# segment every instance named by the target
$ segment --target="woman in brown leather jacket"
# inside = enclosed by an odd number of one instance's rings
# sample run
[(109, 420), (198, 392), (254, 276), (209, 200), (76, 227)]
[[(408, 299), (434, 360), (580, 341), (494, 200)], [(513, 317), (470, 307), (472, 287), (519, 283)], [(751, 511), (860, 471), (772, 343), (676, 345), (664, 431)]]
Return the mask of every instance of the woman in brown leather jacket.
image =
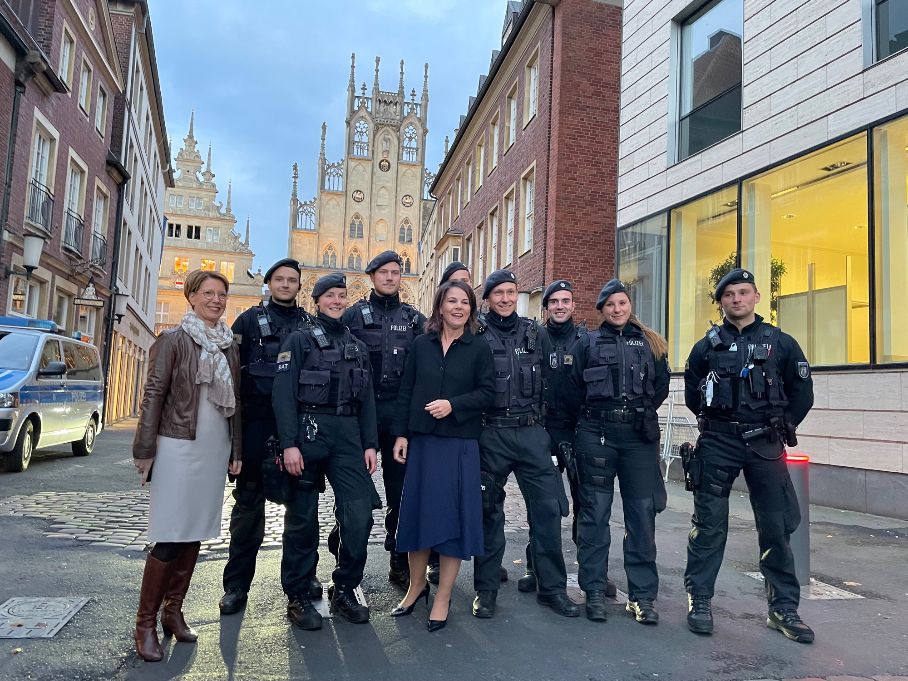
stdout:
[(178, 327), (162, 333), (151, 347), (147, 379), (133, 450), (134, 462), (144, 485), (154, 471), (150, 492), (148, 540), (155, 544), (146, 561), (134, 636), (138, 655), (147, 661), (160, 661), (164, 655), (156, 631), (158, 611), (163, 607), (161, 618), (163, 630), (181, 642), (195, 642), (198, 634), (186, 624), (181, 608), (197, 561), (201, 541), (219, 535), (226, 473), (239, 474), (241, 466), (239, 355), (231, 330), (221, 318), (226, 307), (229, 282), (218, 272), (196, 270), (187, 276), (183, 292), (191, 306)]

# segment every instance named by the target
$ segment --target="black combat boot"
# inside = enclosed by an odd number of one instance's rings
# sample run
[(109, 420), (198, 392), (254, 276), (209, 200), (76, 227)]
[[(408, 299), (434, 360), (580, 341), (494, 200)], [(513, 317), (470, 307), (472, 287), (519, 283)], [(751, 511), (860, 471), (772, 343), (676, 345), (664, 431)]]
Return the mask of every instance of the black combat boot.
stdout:
[(586, 616), (589, 620), (599, 622), (605, 622), (607, 619), (607, 614), (605, 600), (605, 591), (590, 591), (586, 593)]
[(499, 571), (500, 582), (504, 583), (509, 580), (509, 576), (507, 571), (504, 566), (500, 566)]
[(788, 638), (794, 641), (804, 643), (813, 643), (815, 635), (812, 629), (801, 620), (796, 610), (792, 609), (778, 610), (770, 610), (767, 620), (767, 626), (781, 632)]
[(481, 590), (477, 592), (472, 605), (472, 613), (475, 617), (482, 618), (491, 618), (494, 616), (496, 607), (497, 591), (489, 590)]
[(397, 587), (405, 590), (409, 588), (409, 576), (408, 557), (406, 553), (390, 552), (389, 565), (390, 567), (388, 575), (389, 581)]
[(289, 601), (287, 608), (287, 617), (294, 625), (304, 630), (321, 630), (323, 619), (321, 615), (314, 607), (308, 593), (292, 597)]
[(331, 595), (330, 602), (331, 610), (338, 613), (351, 623), (365, 623), (369, 621), (369, 608), (359, 603), (352, 587), (341, 585), (335, 585)]
[(324, 590), (323, 585), (317, 577), (313, 576), (310, 581), (309, 586), (309, 595), (312, 600), (319, 600), (323, 598)]
[(537, 591), (537, 579), (534, 570), (528, 567), (526, 570), (525, 575), (518, 579), (517, 586), (519, 591), (525, 593)]
[(605, 592), (605, 596), (609, 598), (615, 598), (617, 595), (617, 588), (615, 584), (611, 580), (607, 580), (606, 585)]
[(578, 617), (580, 613), (578, 606), (568, 597), (566, 593), (556, 593), (558, 594), (547, 595), (537, 594), (537, 602), (552, 609), (558, 614), (565, 617)]
[(655, 610), (653, 601), (648, 599), (640, 599), (636, 601), (629, 600), (626, 606), (626, 611), (634, 615), (636, 621), (642, 624), (653, 625), (657, 624), (659, 619), (657, 611)]
[(219, 602), (219, 608), (221, 615), (228, 615), (238, 613), (246, 604), (248, 599), (248, 595), (246, 591), (237, 587), (228, 587)]
[(688, 628), (693, 632), (700, 634), (712, 634), (713, 630), (713, 621), (710, 598), (705, 596), (696, 596), (688, 594), (689, 606), (689, 611), (687, 617)]

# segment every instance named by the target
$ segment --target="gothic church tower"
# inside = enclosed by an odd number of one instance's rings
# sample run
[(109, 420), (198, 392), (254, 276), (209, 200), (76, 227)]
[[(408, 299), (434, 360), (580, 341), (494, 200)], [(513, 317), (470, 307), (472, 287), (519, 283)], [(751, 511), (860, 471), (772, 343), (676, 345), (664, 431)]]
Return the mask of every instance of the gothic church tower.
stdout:
[(294, 163), (289, 221), (289, 255), (303, 264), (301, 302), (311, 309), (311, 290), (316, 280), (329, 271), (342, 270), (347, 274), (348, 296), (353, 301), (368, 295), (372, 284), (363, 271), (371, 258), (385, 250), (397, 250), (404, 262), (401, 296), (406, 303), (415, 301), (419, 269), (417, 248), (421, 225), (430, 212), (433, 201), (426, 199), (425, 145), (427, 132), (428, 92), (428, 63), (424, 67), (421, 98), (417, 101), (415, 89), (411, 89), (408, 100), (404, 85), (404, 62), (401, 61), (397, 91), (381, 91), (379, 77), (380, 58), (376, 56), (373, 84), (369, 95), (365, 81), (356, 93), (355, 54), (351, 58), (350, 76), (348, 85), (344, 159), (329, 163), (326, 156), (327, 124), (322, 124), (316, 197), (308, 201), (299, 200), (299, 167)]

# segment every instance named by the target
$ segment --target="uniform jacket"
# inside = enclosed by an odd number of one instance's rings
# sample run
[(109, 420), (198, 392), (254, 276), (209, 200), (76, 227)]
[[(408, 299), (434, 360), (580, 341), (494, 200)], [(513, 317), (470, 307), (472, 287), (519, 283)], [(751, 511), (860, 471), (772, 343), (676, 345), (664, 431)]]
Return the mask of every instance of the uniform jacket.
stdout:
[(543, 348), (547, 345), (546, 330), (534, 320), (518, 316), (516, 312), (503, 318), (492, 311), (481, 318), (479, 336), (491, 351), (495, 372), (495, 401), (486, 411), (486, 415), (513, 415), (533, 413), (539, 414), (542, 409), (542, 380)]
[[(414, 342), (408, 358), (397, 402), (393, 433), (398, 436), (408, 437), (411, 432), (461, 438), (478, 439), (481, 429), (481, 414), (494, 403), (495, 396), (494, 365), (487, 345), (465, 329), (463, 335), (451, 343), (447, 354), (443, 354), (438, 332), (431, 332), (418, 337)], [(425, 405), (437, 399), (448, 399), (452, 406), (452, 413), (442, 419), (436, 419), (425, 411)]]
[(557, 324), (550, 321), (545, 325), (547, 333), (543, 339), (543, 356), (544, 400), (546, 407), (546, 424), (553, 427), (572, 429), (574, 417), (566, 410), (567, 393), (576, 392), (577, 388), (572, 383), (570, 377), (574, 362), (573, 348), (575, 344), (586, 332), (585, 327), (576, 325), (570, 320), (562, 324)]
[[(149, 354), (149, 365), (141, 408), (140, 417), (133, 445), (133, 457), (139, 459), (155, 458), (158, 435), (185, 440), (195, 440), (196, 434), (197, 416), (200, 392), (195, 381), (200, 350), (191, 337), (178, 327), (167, 331), (160, 335), (152, 345)], [(236, 402), (235, 414), (228, 418), (232, 442), (231, 461), (241, 461), (242, 455), (241, 403), (240, 396), (240, 365), (238, 348), (235, 342), (224, 351), (231, 371)]]

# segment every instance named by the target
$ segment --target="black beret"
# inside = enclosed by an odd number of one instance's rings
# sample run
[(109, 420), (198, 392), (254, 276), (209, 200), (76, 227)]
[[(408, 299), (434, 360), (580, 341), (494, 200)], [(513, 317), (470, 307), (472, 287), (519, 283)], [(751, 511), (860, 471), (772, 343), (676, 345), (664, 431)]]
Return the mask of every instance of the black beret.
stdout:
[(370, 274), (388, 263), (395, 262), (402, 268), (402, 260), (397, 252), (391, 250), (387, 250), (378, 255), (369, 262), (365, 270), (365, 274)]
[(298, 274), (301, 270), (300, 264), (296, 259), (290, 258), (284, 258), (274, 263), (266, 272), (264, 276), (264, 282), (267, 283), (275, 271), (281, 267), (288, 267), (295, 270)]
[(483, 300), (487, 299), (491, 292), (499, 285), (505, 283), (517, 283), (516, 275), (512, 271), (505, 269), (501, 269), (493, 272), (488, 276), (484, 284), (482, 296)]
[(752, 284), (756, 287), (754, 276), (752, 273), (742, 268), (735, 268), (730, 271), (724, 276), (720, 280), (717, 285), (714, 296), (716, 302), (720, 302), (725, 287), (731, 284), (744, 283)]
[(469, 268), (463, 263), (459, 261), (454, 261), (446, 267), (440, 280), (439, 285), (444, 283), (449, 280), (452, 275), (456, 272), (462, 270), (469, 272)]
[(597, 310), (601, 310), (610, 296), (616, 293), (621, 292), (627, 294), (627, 289), (623, 283), (619, 279), (615, 278), (606, 283), (601, 290), (597, 301), (596, 308)]
[(549, 285), (545, 290), (542, 299), (542, 307), (546, 308), (550, 296), (556, 292), (563, 291), (573, 292), (573, 288), (570, 282), (566, 280), (556, 280)]
[(347, 288), (345, 276), (342, 272), (334, 272), (323, 276), (316, 281), (312, 291), (312, 297), (316, 302), (319, 297), (331, 288)]

